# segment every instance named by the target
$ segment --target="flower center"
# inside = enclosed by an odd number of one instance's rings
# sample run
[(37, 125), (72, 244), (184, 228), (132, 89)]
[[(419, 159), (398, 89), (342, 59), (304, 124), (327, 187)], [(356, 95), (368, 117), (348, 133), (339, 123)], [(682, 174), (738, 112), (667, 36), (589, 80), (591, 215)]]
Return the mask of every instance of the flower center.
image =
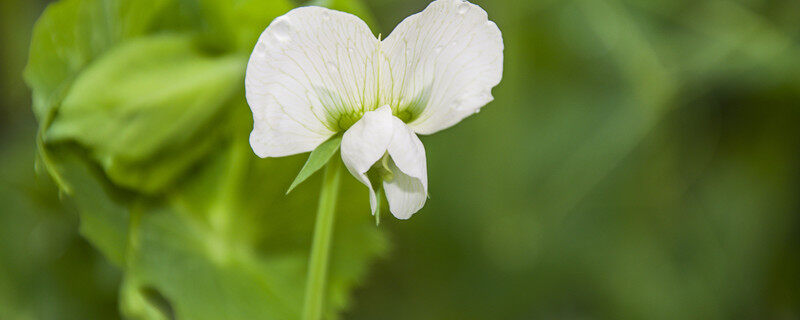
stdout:
[(400, 101), (399, 106), (392, 106), (393, 114), (405, 123), (409, 123), (414, 120), (420, 115), (427, 105), (430, 98), (430, 94), (431, 84), (422, 88), (412, 99), (404, 101)]
[(335, 125), (334, 126), (342, 132), (348, 129), (359, 120), (363, 117), (364, 111), (353, 111), (339, 114), (337, 119), (334, 121)]
[(367, 176), (371, 183), (375, 188), (379, 188), (382, 184), (383, 181), (392, 181), (394, 178), (394, 174), (391, 168), (392, 161), (387, 151), (380, 160), (375, 163), (367, 172)]

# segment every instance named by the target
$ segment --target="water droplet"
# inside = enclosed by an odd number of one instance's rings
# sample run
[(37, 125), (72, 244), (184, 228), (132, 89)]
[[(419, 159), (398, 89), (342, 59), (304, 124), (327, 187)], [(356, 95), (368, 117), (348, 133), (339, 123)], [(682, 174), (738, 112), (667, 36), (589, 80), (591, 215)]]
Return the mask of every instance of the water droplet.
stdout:
[(451, 44), (453, 46), (457, 46), (458, 44), (458, 42), (456, 41), (452, 41)]
[(352, 52), (353, 54), (355, 50), (353, 48), (349, 47), (348, 46), (347, 51), (352, 54)]
[(453, 106), (458, 109), (461, 109), (461, 107), (463, 103), (463, 99), (459, 97), (453, 101)]
[(330, 16), (329, 12), (323, 12), (322, 16), (325, 21), (330, 20)]
[(439, 45), (434, 48), (435, 53), (440, 54), (443, 49), (444, 48), (440, 45)]
[(470, 6), (468, 2), (465, 1), (458, 5), (458, 13), (463, 15), (464, 14), (470, 9)]
[(477, 114), (482, 110), (479, 108), (475, 110), (474, 113)]
[(290, 25), (286, 19), (281, 19), (275, 21), (271, 27), (273, 34), (278, 41), (284, 42), (289, 40), (290, 38), (289, 34), (291, 29)]

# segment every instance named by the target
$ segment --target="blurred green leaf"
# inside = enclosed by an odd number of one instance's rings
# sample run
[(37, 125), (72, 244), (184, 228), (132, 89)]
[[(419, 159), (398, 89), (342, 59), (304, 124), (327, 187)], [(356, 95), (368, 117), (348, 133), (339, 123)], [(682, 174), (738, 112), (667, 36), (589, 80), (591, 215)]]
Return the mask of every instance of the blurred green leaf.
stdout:
[[(179, 319), (293, 319), (299, 317), (313, 215), (306, 211), (313, 207), (316, 190), (306, 189), (286, 199), (281, 192), (281, 183), (263, 184), (270, 177), (277, 177), (276, 181), (285, 181), (291, 177), (289, 168), (300, 160), (257, 159), (245, 143), (235, 144), (220, 154), (201, 172), (175, 191), (164, 201), (122, 193), (104, 187), (100, 170), (90, 168), (80, 155), (70, 155), (71, 151), (57, 150), (55, 154), (64, 177), (75, 185), (72, 197), (77, 205), (83, 222), (82, 232), (111, 258), (120, 253), (127, 285), (123, 288), (123, 309), (130, 318), (148, 319), (166, 309), (158, 304), (167, 304)], [(326, 313), (332, 316), (346, 304), (349, 290), (366, 271), (365, 267), (374, 256), (385, 250), (386, 245), (378, 230), (371, 226), (362, 201), (349, 201), (343, 207), (337, 223)], [(148, 298), (146, 292), (162, 297), (156, 304)], [(347, 198), (361, 199), (363, 195), (352, 191)], [(253, 187), (258, 189), (257, 197), (247, 191)], [(351, 181), (350, 189), (360, 190), (358, 185)], [(120, 208), (117, 202), (126, 204)]]
[(54, 3), (48, 7), (34, 26), (28, 60), (24, 75), (26, 82), (33, 90), (33, 111), (40, 123), (40, 128), (37, 140), (38, 152), (37, 156), (45, 165), (44, 167), (62, 189), (70, 189), (52, 168), (51, 160), (42, 140), (43, 132), (48, 128), (57, 109), (78, 74), (93, 60), (120, 42), (137, 37), (147, 32), (173, 0), (116, 1), (94, 0), (73, 0)]
[(87, 160), (75, 155), (74, 151), (67, 152), (63, 149), (58, 152), (58, 159), (53, 165), (58, 167), (52, 169), (60, 173), (72, 186), (69, 199), (80, 214), (80, 232), (88, 240), (116, 266), (121, 267), (125, 265), (125, 253), (127, 249), (128, 235), (130, 219), (129, 209), (124, 203), (131, 195), (114, 187), (102, 174), (97, 166), (92, 164), (86, 164)]
[(175, 319), (174, 311), (166, 300), (158, 292), (148, 288), (141, 288), (135, 285), (134, 281), (128, 280), (122, 283), (120, 291), (120, 303), (121, 313), (127, 315), (133, 319), (166, 320), (170, 320)]
[[(104, 168), (113, 182), (125, 187), (151, 193), (161, 189), (209, 151), (211, 146), (206, 140), (216, 137), (208, 129), (209, 122), (216, 123), (222, 109), (235, 93), (240, 90), (245, 58), (235, 54), (218, 57), (210, 57), (201, 53), (189, 36), (168, 34), (133, 40), (112, 49), (79, 74), (65, 98), (44, 138), (47, 143), (74, 141), (87, 148)], [(135, 163), (157, 162), (153, 165), (136, 167)], [(170, 152), (174, 159), (163, 156)], [(185, 150), (175, 154), (173, 150)]]
[(288, 189), (286, 193), (290, 193), (295, 187), (304, 181), (314, 173), (321, 169), (338, 150), (341, 144), (342, 137), (340, 135), (336, 135), (320, 145), (314, 150), (310, 154), (306, 162)]
[(118, 319), (116, 296), (119, 273), (77, 233), (77, 215), (59, 202), (56, 186), (46, 179), (36, 179), (30, 163), (35, 149), (28, 138), (34, 133), (33, 127), (22, 127), (19, 133), (27, 138), (14, 140), (4, 139), (0, 144), (0, 200), (2, 204), (0, 211), (0, 319), (23, 320), (59, 320)]
[(98, 0), (73, 0), (57, 2), (49, 6), (36, 23), (33, 33), (29, 58), (25, 73), (26, 80), (33, 89), (34, 111), (40, 121), (44, 120), (53, 107), (57, 106), (69, 90), (71, 83), (82, 70), (97, 57), (120, 42), (140, 36), (146, 32), (151, 24), (171, 0), (112, 1)]

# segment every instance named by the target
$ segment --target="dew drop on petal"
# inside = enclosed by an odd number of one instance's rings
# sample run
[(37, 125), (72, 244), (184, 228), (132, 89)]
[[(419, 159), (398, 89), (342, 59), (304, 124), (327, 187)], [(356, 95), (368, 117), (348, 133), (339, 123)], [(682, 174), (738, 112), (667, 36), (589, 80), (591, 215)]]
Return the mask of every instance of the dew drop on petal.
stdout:
[(458, 13), (463, 15), (464, 14), (470, 9), (470, 6), (468, 2), (465, 1), (458, 5)]
[(453, 106), (457, 109), (461, 109), (461, 107), (463, 103), (463, 99), (462, 98), (458, 98), (453, 101)]
[(275, 21), (271, 27), (273, 34), (278, 41), (284, 42), (290, 39), (289, 32), (290, 34), (290, 25), (286, 19), (281, 19)]
[(328, 12), (323, 12), (322, 17), (324, 18), (322, 19), (326, 21), (330, 20), (330, 13)]
[(437, 53), (438, 54), (442, 52), (443, 48), (441, 45), (437, 45), (434, 49), (435, 53)]

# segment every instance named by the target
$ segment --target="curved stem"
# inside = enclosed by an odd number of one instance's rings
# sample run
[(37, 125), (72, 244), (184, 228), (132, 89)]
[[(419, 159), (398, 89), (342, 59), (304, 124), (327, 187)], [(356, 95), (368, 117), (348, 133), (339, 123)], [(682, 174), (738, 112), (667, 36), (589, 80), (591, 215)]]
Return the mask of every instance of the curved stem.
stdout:
[(302, 320), (317, 320), (321, 319), (326, 288), (327, 272), (334, 226), (335, 210), (339, 187), (341, 159), (335, 155), (327, 165), (321, 191), (310, 256), (306, 283), (306, 287)]

